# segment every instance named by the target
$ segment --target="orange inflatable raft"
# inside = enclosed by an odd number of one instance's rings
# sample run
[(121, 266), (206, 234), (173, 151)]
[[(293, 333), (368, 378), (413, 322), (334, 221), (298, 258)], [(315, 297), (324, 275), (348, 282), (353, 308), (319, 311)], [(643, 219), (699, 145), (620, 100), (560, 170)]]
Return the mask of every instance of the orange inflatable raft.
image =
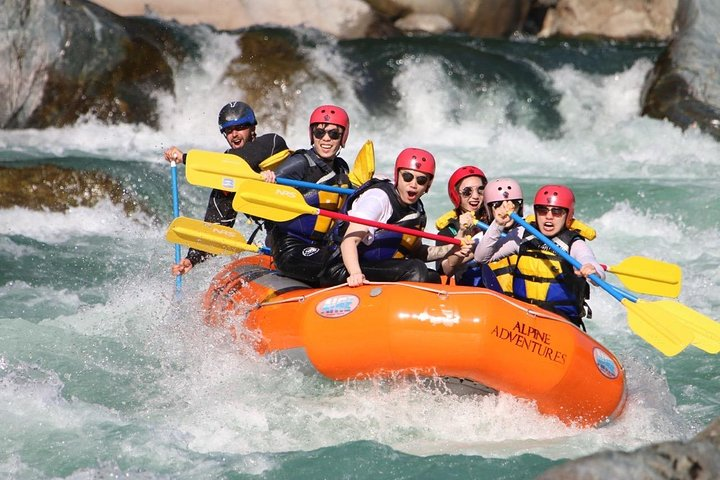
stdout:
[(251, 342), (260, 354), (302, 349), (318, 372), (331, 379), (338, 380), (403, 374), (443, 378), (478, 386), (485, 391), (498, 391), (535, 401), (539, 412), (556, 416), (566, 423), (587, 426), (602, 425), (618, 416), (624, 405), (626, 392), (624, 370), (614, 355), (602, 345), (563, 318), (533, 306), (485, 289), (415, 283), (383, 283), (354, 288), (343, 286), (317, 290), (272, 271), (270, 256), (258, 255), (235, 260), (217, 274), (204, 298), (207, 323), (230, 329), (234, 336)]

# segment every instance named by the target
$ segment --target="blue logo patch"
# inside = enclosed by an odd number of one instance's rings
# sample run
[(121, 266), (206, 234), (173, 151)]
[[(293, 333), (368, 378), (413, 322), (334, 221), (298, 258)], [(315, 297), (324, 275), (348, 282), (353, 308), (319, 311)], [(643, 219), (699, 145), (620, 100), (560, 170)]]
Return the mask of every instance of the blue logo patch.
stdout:
[(593, 351), (594, 358), (596, 365), (601, 373), (605, 376), (610, 379), (614, 379), (618, 377), (619, 373), (619, 369), (617, 365), (612, 358), (608, 355), (602, 350), (596, 347)]
[(316, 307), (316, 313), (322, 317), (327, 318), (336, 318), (344, 316), (350, 313), (356, 309), (360, 302), (359, 298), (354, 295), (338, 295), (326, 299), (320, 302)]

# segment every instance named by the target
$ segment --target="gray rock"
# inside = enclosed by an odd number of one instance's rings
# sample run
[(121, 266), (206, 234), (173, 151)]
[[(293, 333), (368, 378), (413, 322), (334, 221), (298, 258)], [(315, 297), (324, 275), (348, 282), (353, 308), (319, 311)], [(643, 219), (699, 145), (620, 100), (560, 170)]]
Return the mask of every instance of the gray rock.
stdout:
[(560, 466), (552, 468), (539, 476), (536, 480), (603, 480), (607, 479), (688, 480), (712, 480), (720, 478), (720, 418), (713, 421), (707, 428), (691, 440), (686, 442), (676, 441), (660, 443), (641, 448), (632, 452), (601, 452), (568, 462)]
[(72, 124), (86, 113), (112, 123), (138, 123), (157, 124), (154, 94), (157, 90), (173, 91), (174, 83), (170, 62), (177, 62), (198, 47), (184, 34), (152, 19), (136, 17), (128, 18), (120, 17), (88, 1), (82, 0), (4, 0), (0, 17), (0, 64), (4, 73), (0, 79), (0, 128), (40, 128)]
[(641, 100), (643, 114), (660, 119), (667, 119), (683, 128), (696, 127), (720, 139), (720, 44), (717, 40), (720, 21), (720, 3), (715, 0), (681, 0), (676, 21), (677, 33), (671, 42), (658, 60), (646, 79)]

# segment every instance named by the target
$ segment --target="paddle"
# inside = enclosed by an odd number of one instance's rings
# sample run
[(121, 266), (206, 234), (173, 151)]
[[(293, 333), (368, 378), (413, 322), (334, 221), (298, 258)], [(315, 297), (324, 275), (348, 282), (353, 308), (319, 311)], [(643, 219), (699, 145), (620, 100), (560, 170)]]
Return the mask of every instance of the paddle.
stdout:
[(213, 254), (236, 254), (244, 251), (266, 253), (271, 251), (266, 247), (259, 247), (252, 244), (248, 244), (244, 236), (239, 232), (229, 227), (224, 226), (186, 217), (178, 217), (170, 224), (165, 238), (170, 242), (184, 245)]
[(351, 182), (354, 186), (360, 186), (372, 178), (375, 172), (375, 161), (373, 141), (367, 140), (358, 153), (354, 162), (353, 167), (349, 175)]
[[(720, 349), (720, 326), (711, 319), (677, 302), (667, 301), (646, 302), (619, 290), (604, 281), (596, 275), (591, 275), (590, 279), (625, 306), (628, 311), (628, 323), (633, 331), (667, 356), (673, 356), (680, 352), (690, 343), (709, 353), (718, 353)], [(511, 213), (511, 217), (564, 259), (578, 269), (582, 266), (579, 262), (559, 247), (535, 228), (515, 213)], [(692, 315), (687, 314), (692, 311)]]
[[(227, 191), (237, 191), (238, 179), (262, 180), (262, 176), (253, 170), (247, 162), (237, 155), (198, 150), (189, 150), (186, 159), (186, 176), (189, 183)], [(321, 185), (311, 182), (280, 178), (276, 178), (277, 184), (307, 188), (318, 189), (322, 186), (324, 190), (342, 194), (352, 194), (352, 189), (338, 187), (327, 185)]]
[(374, 221), (322, 209), (308, 205), (300, 192), (294, 188), (276, 184), (261, 182), (245, 182), (237, 192), (233, 201), (233, 209), (251, 215), (279, 222), (289, 221), (302, 214), (319, 215), (339, 220), (347, 221), (410, 235), (457, 245), (462, 245), (462, 241), (458, 239), (430, 233), (419, 230)]
[(682, 285), (681, 281), (682, 271), (678, 265), (639, 256), (633, 256), (625, 259), (615, 266), (602, 265), (606, 270), (613, 274), (629, 289), (638, 293), (676, 298), (680, 293)]
[[(175, 161), (171, 161), (170, 165), (171, 167), (172, 203), (173, 201), (173, 218), (179, 218), (179, 208), (177, 174), (177, 166)], [(176, 243), (175, 246), (175, 263), (178, 264), (181, 262), (181, 249), (180, 244)], [(176, 296), (179, 296), (182, 285), (182, 275), (176, 275)]]
[[(230, 191), (236, 191), (236, 179), (247, 179), (262, 180), (261, 175), (253, 170), (245, 160), (236, 155), (199, 150), (191, 150), (188, 154), (186, 160), (186, 173), (188, 181), (193, 184)], [(353, 168), (349, 175), (350, 180), (354, 185), (359, 186), (372, 178), (375, 170), (374, 155), (374, 148), (371, 140), (367, 140), (356, 157)], [(304, 188), (310, 188), (344, 194), (350, 194), (355, 190), (289, 179), (277, 178), (276, 182), (280, 184)], [(287, 157), (287, 152), (283, 151), (267, 159), (260, 164), (263, 168), (275, 165)]]

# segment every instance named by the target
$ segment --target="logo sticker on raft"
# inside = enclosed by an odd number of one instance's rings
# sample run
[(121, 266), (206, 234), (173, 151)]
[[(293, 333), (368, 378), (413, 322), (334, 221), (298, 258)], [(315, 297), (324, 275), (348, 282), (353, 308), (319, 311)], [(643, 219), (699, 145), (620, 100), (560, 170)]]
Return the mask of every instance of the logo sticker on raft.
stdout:
[(610, 379), (614, 379), (618, 377), (619, 371), (618, 367), (611, 357), (602, 350), (596, 347), (593, 350), (593, 354), (596, 365), (601, 373), (605, 376)]
[(316, 313), (322, 317), (329, 318), (338, 318), (347, 315), (356, 309), (360, 302), (359, 297), (352, 295), (338, 295), (326, 299), (320, 302), (316, 307)]

